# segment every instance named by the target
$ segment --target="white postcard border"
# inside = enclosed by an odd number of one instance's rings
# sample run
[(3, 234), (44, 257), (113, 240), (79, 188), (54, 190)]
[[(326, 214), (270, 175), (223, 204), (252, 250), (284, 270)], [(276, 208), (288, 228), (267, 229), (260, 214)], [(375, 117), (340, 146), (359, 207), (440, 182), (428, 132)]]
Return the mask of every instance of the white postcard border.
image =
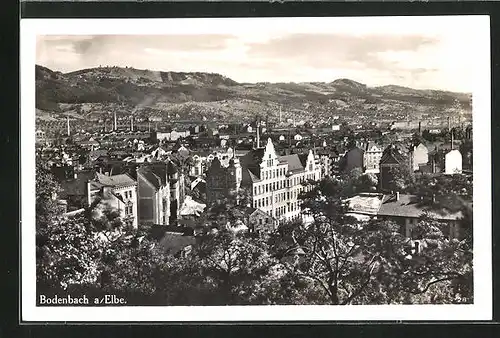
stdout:
[[(21, 19), (20, 51), (21, 93), (21, 250), (22, 272), (21, 321), (66, 322), (132, 322), (249, 321), (355, 321), (409, 320), (429, 321), (442, 320), (451, 321), (492, 320), (492, 253), (491, 230), (492, 226), (491, 181), (491, 138), (490, 29), (489, 15), (452, 17), (464, 21), (464, 25), (475, 28), (483, 48), (469, 51), (477, 58), (476, 80), (473, 95), (473, 142), (475, 151), (473, 155), (474, 175), (474, 305), (387, 305), (327, 306), (234, 306), (212, 307), (205, 306), (175, 307), (170, 306), (158, 307), (139, 306), (129, 307), (36, 307), (35, 230), (35, 120), (35, 72), (36, 36), (51, 34), (63, 35), (82, 34), (198, 34), (220, 32), (234, 31), (265, 30), (280, 20), (281, 27), (306, 31), (308, 26), (322, 24), (335, 24), (357, 20), (363, 24), (376, 20), (393, 24), (399, 20), (403, 23), (416, 17), (317, 18), (165, 19)], [(423, 17), (423, 22), (431, 20), (449, 20), (451, 17)]]

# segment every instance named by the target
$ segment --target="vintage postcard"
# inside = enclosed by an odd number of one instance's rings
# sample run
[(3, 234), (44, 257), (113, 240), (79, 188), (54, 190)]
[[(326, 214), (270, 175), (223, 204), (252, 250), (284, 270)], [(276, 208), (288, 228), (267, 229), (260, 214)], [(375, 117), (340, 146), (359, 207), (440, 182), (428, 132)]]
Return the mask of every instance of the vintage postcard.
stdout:
[(163, 322), (451, 320), (491, 320), (492, 313), (490, 87), (489, 16), (418, 16), (408, 17), (237, 18), (171, 19), (21, 19), (22, 321)]

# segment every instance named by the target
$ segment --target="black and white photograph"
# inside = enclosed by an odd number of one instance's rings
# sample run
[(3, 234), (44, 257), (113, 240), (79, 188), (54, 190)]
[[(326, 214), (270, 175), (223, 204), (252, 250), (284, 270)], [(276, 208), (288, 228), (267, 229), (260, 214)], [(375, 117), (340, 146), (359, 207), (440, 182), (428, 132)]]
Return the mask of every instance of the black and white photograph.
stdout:
[(410, 17), (378, 17), (146, 19), (27, 19), (21, 21), (22, 317), (27, 320), (90, 321), (375, 320), (460, 320), (491, 319), (491, 188), (489, 16), (414, 16)]

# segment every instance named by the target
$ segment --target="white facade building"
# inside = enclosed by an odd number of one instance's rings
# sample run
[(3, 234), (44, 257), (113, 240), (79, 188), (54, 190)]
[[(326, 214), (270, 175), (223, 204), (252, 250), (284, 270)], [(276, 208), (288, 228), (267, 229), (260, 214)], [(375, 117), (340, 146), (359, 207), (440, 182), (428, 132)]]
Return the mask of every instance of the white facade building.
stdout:
[(460, 151), (455, 149), (448, 152), (445, 156), (445, 174), (454, 174), (461, 173), (462, 171), (462, 156), (460, 152)]
[(411, 148), (410, 151), (410, 165), (414, 171), (420, 170), (419, 169), (422, 164), (423, 165), (427, 164), (429, 162), (428, 149), (424, 144), (420, 143), (418, 145)]
[(301, 212), (299, 194), (306, 189), (305, 184), (306, 180), (312, 180), (317, 181), (321, 179), (321, 167), (311, 150), (308, 154), (300, 155), (295, 154), (291, 155), (281, 156), (277, 155), (271, 139), (269, 138), (265, 148), (259, 148), (249, 151), (246, 155), (241, 158), (242, 174), (242, 181), (241, 186), (248, 188), (251, 194), (253, 206), (265, 212), (279, 221), (296, 219), (301, 216)]

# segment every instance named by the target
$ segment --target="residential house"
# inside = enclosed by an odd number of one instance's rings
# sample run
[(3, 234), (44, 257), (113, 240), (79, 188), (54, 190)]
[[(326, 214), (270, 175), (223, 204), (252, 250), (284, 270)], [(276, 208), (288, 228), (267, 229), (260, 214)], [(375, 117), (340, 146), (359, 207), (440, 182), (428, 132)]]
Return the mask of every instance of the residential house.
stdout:
[(88, 181), (93, 179), (95, 176), (95, 172), (91, 170), (89, 171), (74, 171), (72, 177), (69, 177), (62, 180), (59, 180), (61, 188), (61, 192), (59, 194), (59, 198), (65, 200), (67, 203), (67, 210), (70, 211), (81, 209), (85, 207), (87, 203), (87, 196), (86, 189)]
[(435, 210), (432, 204), (415, 195), (402, 194), (398, 193), (388, 195), (384, 195), (382, 202), (377, 214), (377, 219), (389, 219), (401, 225), (401, 233), (407, 237), (411, 237), (412, 229), (419, 221), (422, 215), (426, 214), (440, 222), (447, 224), (448, 228), (445, 231), (449, 238), (460, 238), (461, 234), (460, 225), (460, 220), (462, 217), (462, 212), (451, 212), (445, 209)]
[(108, 207), (119, 212), (121, 218), (124, 223), (133, 227), (138, 228), (137, 184), (137, 182), (127, 174), (122, 174), (109, 176), (98, 173), (97, 172), (93, 180), (88, 180), (86, 192), (88, 205), (92, 205), (96, 203), (104, 207)]
[(249, 206), (243, 206), (239, 205), (232, 209), (234, 214), (237, 218), (241, 219), (250, 232), (262, 233), (266, 232), (268, 233), (274, 231), (276, 228), (277, 221), (276, 219), (260, 209)]
[(422, 216), (426, 215), (440, 222), (448, 225), (447, 229), (444, 229), (445, 233), (450, 239), (455, 238), (461, 238), (462, 234), (459, 222), (462, 217), (462, 212), (452, 212), (443, 208), (439, 208), (433, 203), (418, 196), (414, 195), (401, 194), (397, 191), (395, 194), (363, 193), (344, 200), (344, 204), (346, 208), (346, 214), (360, 220), (364, 221), (374, 219), (390, 220), (400, 225), (400, 232), (408, 238), (412, 238), (412, 229), (419, 221)]

